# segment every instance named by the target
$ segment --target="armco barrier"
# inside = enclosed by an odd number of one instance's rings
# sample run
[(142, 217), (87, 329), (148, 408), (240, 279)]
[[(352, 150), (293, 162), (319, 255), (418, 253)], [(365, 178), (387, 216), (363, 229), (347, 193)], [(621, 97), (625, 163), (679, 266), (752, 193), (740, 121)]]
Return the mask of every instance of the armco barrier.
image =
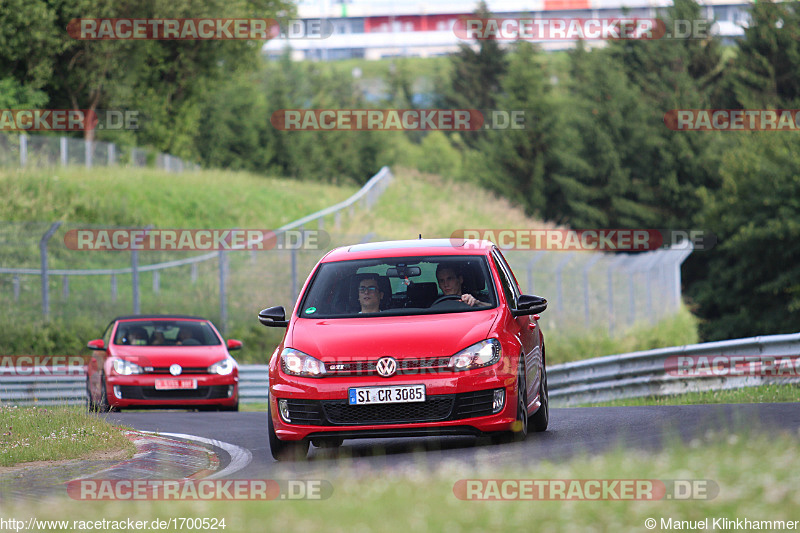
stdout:
[(794, 368), (798, 369), (800, 354), (800, 334), (764, 336), (690, 345), (608, 356), (548, 367), (548, 382), (552, 405), (565, 406), (629, 398), (652, 396), (664, 396), (696, 391), (729, 389), (775, 383), (800, 382), (795, 371), (794, 377), (737, 375), (685, 377), (667, 372), (666, 363), (672, 357), (708, 356), (734, 356), (763, 357), (766, 362), (774, 356), (794, 357)]
[[(608, 356), (548, 367), (548, 382), (553, 406), (568, 406), (608, 400), (650, 396), (663, 396), (693, 391), (720, 390), (774, 383), (800, 383), (797, 376), (800, 369), (800, 334), (765, 336), (660, 349)], [(0, 368), (0, 403), (24, 405), (82, 404), (85, 400), (85, 377), (81, 367), (72, 367), (61, 376), (47, 375), (18, 376), (10, 374), (9, 369)], [(685, 377), (668, 373), (666, 365), (669, 358), (679, 356), (737, 356), (760, 357), (766, 362), (777, 356), (792, 358), (795, 371), (791, 377), (771, 376), (721, 376)], [(239, 370), (240, 380), (240, 402), (245, 403), (267, 402), (268, 374), (267, 365), (242, 365)]]

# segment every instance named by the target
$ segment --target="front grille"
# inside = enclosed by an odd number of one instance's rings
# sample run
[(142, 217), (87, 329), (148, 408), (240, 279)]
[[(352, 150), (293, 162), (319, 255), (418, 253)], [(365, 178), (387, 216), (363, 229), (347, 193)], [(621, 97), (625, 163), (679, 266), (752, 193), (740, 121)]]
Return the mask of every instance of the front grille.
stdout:
[(345, 400), (323, 401), (322, 406), (328, 420), (333, 424), (361, 424), (404, 423), (439, 421), (447, 419), (452, 411), (454, 399), (453, 395), (445, 396), (432, 396), (423, 402), (392, 404), (360, 405), (351, 405)]
[[(182, 367), (182, 371), (180, 375), (191, 374), (208, 374), (208, 367)], [(148, 374), (170, 374), (169, 367), (154, 367), (153, 369), (146, 372)]]
[(383, 424), (433, 422), (477, 417), (491, 415), (492, 411), (493, 389), (488, 390), (448, 395), (440, 395), (428, 396), (425, 402), (419, 402), (392, 404), (350, 405), (347, 400), (326, 400), (286, 399), (292, 424), (328, 426), (341, 425), (372, 425)]
[(493, 388), (488, 390), (471, 392), (457, 395), (457, 399), (453, 414), (453, 419), (459, 419), (492, 415), (493, 394), (494, 394)]
[(153, 387), (125, 386), (120, 387), (123, 399), (152, 400), (175, 400), (179, 399), (194, 400), (219, 399), (228, 398), (229, 385), (217, 385), (215, 386), (200, 386), (196, 389), (157, 390)]
[[(440, 371), (448, 371), (449, 357), (432, 358), (397, 359), (398, 366), (397, 375), (403, 375), (433, 373)], [(359, 361), (343, 363), (326, 363), (327, 374), (331, 376), (377, 375), (377, 360), (372, 360), (368, 361)]]

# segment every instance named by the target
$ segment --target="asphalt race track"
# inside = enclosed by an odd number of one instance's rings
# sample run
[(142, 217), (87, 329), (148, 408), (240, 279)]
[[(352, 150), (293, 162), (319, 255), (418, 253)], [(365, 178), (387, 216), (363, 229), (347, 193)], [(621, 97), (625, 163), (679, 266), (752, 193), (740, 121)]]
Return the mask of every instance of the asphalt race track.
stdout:
[[(657, 450), (678, 436), (686, 443), (711, 431), (723, 434), (751, 434), (755, 431), (776, 434), (785, 430), (797, 435), (800, 425), (800, 407), (797, 402), (768, 404), (569, 408), (551, 409), (550, 428), (544, 433), (532, 433), (521, 443), (494, 445), (487, 440), (468, 437), (345, 440), (341, 448), (333, 450), (311, 447), (308, 461), (279, 463), (271, 458), (267, 436), (265, 412), (204, 412), (160, 411), (104, 414), (107, 420), (141, 430), (190, 435), (223, 442), (247, 449), (252, 453), (252, 461), (238, 471), (231, 471), (226, 477), (256, 479), (281, 477), (289, 474), (297, 476), (314, 476), (342, 469), (357, 472), (388, 471), (427, 464), (434, 468), (448, 461), (470, 465), (491, 463), (501, 467), (536, 463), (544, 459), (556, 461), (582, 454), (595, 454), (617, 447), (639, 450)], [(230, 455), (220, 445), (217, 449), (223, 469), (230, 463)]]

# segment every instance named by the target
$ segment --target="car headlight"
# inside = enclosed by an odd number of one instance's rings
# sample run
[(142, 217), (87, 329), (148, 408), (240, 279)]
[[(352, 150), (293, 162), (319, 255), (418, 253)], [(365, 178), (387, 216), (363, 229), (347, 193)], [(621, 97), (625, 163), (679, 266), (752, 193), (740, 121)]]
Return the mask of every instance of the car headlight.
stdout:
[(495, 339), (488, 339), (470, 346), (459, 352), (451, 357), (448, 365), (451, 370), (461, 371), (488, 366), (496, 363), (500, 360), (502, 353), (501, 345), (499, 341)]
[(298, 350), (290, 348), (285, 348), (281, 353), (281, 360), (282, 370), (287, 374), (306, 377), (323, 377), (326, 373), (325, 363), (313, 357)]
[(210, 374), (227, 375), (231, 374), (235, 367), (235, 363), (234, 359), (230, 357), (226, 357), (208, 367), (208, 371)]
[(113, 359), (113, 368), (116, 373), (121, 375), (125, 375), (140, 374), (144, 372), (141, 366), (129, 361), (122, 359)]

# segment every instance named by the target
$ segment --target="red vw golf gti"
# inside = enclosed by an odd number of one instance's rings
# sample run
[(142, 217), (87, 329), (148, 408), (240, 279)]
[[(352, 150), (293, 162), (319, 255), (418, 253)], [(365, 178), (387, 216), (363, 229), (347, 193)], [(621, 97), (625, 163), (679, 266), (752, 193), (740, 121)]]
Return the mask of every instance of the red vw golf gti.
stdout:
[(490, 242), (442, 239), (371, 243), (338, 248), (328, 253), (313, 269), (301, 292), (293, 315), (286, 321), (284, 307), (273, 307), (259, 312), (259, 320), (267, 326), (288, 328), (270, 361), (268, 430), (271, 450), (276, 459), (305, 457), (310, 442), (319, 447), (341, 445), (343, 439), (435, 435), (493, 435), (497, 440), (524, 439), (528, 431), (545, 431), (549, 422), (544, 340), (537, 319), (548, 303), (541, 297), (521, 294), (518, 283), (499, 249)]
[(238, 365), (228, 352), (242, 348), (241, 341), (231, 339), (224, 343), (220, 334), (210, 321), (199, 317), (172, 315), (137, 315), (116, 318), (108, 326), (102, 338), (89, 341), (88, 346), (94, 353), (87, 366), (87, 395), (90, 409), (104, 411), (126, 408), (168, 407), (177, 408), (213, 408), (223, 410), (238, 410)]

